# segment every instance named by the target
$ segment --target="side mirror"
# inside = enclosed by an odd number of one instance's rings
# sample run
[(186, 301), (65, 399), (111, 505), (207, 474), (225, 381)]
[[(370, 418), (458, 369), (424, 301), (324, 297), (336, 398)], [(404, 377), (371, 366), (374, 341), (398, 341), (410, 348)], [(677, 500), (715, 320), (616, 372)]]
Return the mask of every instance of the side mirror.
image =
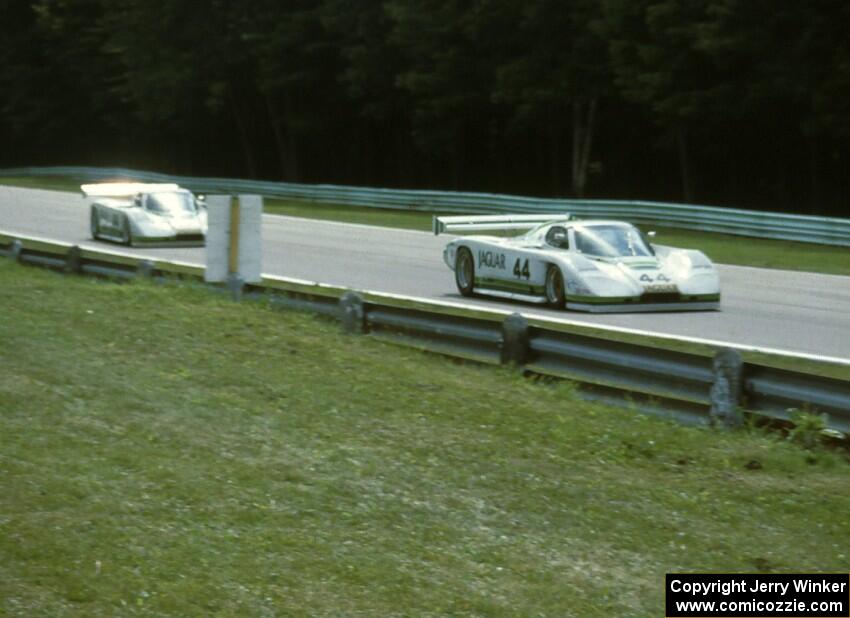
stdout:
[(545, 237), (546, 242), (551, 246), (557, 248), (568, 248), (568, 234), (566, 228), (559, 226), (552, 226), (547, 233)]
[(656, 231), (653, 230), (648, 232), (647, 235), (649, 238), (655, 238), (656, 234)]
[(141, 207), (142, 203), (142, 200), (141, 195), (136, 195), (134, 198), (134, 205), (138, 207)]

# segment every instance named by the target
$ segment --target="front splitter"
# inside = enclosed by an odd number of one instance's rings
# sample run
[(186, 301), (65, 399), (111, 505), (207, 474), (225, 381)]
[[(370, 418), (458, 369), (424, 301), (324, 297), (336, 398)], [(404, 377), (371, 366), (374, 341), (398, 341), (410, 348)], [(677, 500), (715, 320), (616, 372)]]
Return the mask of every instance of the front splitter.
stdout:
[(644, 303), (600, 304), (566, 302), (566, 309), (592, 313), (624, 313), (657, 312), (704, 311), (716, 311), (720, 309), (720, 301), (710, 301), (706, 302), (692, 302)]

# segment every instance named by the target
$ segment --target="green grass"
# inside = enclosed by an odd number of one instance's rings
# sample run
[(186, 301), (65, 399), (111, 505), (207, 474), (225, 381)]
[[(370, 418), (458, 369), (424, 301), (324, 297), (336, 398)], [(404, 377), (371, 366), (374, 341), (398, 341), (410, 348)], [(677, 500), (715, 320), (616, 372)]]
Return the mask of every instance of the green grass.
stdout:
[(0, 185), (15, 186), (31, 188), (73, 192), (80, 193), (80, 186), (85, 181), (62, 176), (40, 176), (30, 177), (0, 176)]
[(302, 201), (267, 198), (264, 202), (264, 211), (268, 213), (342, 222), (374, 225), (378, 226), (427, 231), (432, 231), (432, 214), (423, 212), (341, 205), (323, 204)]
[[(641, 226), (647, 229), (654, 229), (659, 233), (656, 239), (659, 244), (702, 250), (716, 263), (812, 272), (850, 276), (850, 250), (844, 247), (746, 237), (651, 226)], [(431, 213), (339, 205), (320, 204), (294, 200), (265, 199), (265, 211), (269, 213), (328, 220), (428, 231), (432, 229), (432, 217)], [(79, 181), (60, 177), (0, 178), (0, 184), (73, 191), (79, 191)]]
[(817, 244), (753, 238), (723, 234), (714, 234), (695, 231), (649, 226), (640, 226), (649, 229), (655, 229), (657, 233), (656, 241), (660, 244), (701, 250), (717, 263), (801, 271), (850, 276), (850, 248)]
[(568, 383), (540, 384), (509, 370), (460, 363), (363, 337), (341, 335), (336, 324), (304, 314), (274, 311), (262, 304), (235, 304), (197, 287), (139, 282), (120, 284), (60, 275), (0, 260), (0, 575), (0, 613), (12, 616), (284, 616), (400, 615), (421, 616), (661, 616), (665, 571), (849, 571), (850, 567), (850, 465), (839, 453), (806, 450), (757, 430), (733, 432), (693, 428), (577, 399)]

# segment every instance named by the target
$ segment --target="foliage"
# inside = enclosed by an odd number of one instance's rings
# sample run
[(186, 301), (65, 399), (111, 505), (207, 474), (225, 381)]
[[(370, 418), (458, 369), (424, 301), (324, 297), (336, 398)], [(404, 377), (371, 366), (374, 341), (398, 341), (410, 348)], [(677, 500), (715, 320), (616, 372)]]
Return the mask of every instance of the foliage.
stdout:
[(798, 444), (807, 449), (812, 449), (821, 444), (824, 440), (828, 426), (826, 416), (822, 414), (816, 414), (811, 412), (794, 409), (790, 410), (793, 426), (788, 435), (788, 439)]
[(843, 27), (850, 19), (850, 5), (839, 0), (778, 4), (769, 0), (529, 0), (509, 0), (263, 1), (247, 4), (229, 0), (165, 0), (154, 8), (142, 0), (40, 0), (31, 3), (9, 2), (0, 7), (0, 89), (5, 94), (0, 107), (1, 166), (47, 163), (116, 164), (198, 175), (226, 175), (313, 182), (468, 189), (518, 193), (678, 200), (846, 216), (850, 147), (850, 46)]

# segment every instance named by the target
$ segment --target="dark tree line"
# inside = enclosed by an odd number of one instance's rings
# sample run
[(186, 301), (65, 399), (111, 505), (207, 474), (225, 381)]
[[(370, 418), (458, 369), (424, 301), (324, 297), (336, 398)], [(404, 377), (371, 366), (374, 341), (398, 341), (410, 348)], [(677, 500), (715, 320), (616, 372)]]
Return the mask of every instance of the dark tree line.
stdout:
[(545, 195), (668, 200), (848, 216), (850, 141), (850, 3), (840, 0), (785, 2), (774, 0), (259, 0), (250, 3), (235, 0), (5, 0), (0, 13), (0, 166), (54, 164), (119, 165), (178, 173), (385, 186), (444, 188)]

